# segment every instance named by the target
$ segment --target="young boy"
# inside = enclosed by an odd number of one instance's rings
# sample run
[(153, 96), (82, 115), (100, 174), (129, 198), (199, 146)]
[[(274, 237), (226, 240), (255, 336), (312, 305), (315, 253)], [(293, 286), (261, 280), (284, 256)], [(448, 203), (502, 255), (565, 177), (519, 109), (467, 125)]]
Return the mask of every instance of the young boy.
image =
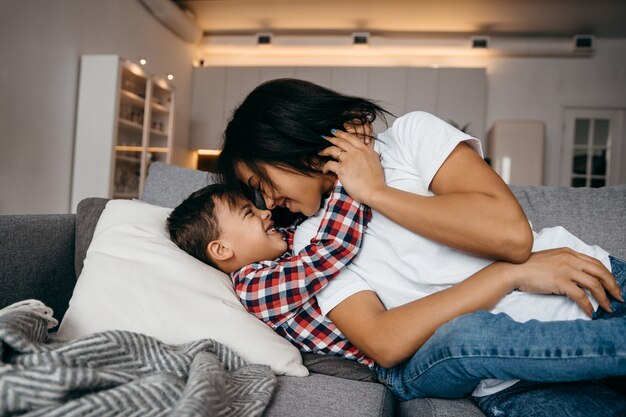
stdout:
[(360, 248), (364, 231), (370, 216), (369, 208), (354, 201), (337, 181), (325, 205), (333, 209), (325, 212), (315, 237), (298, 253), (291, 252), (295, 228), (274, 228), (270, 211), (258, 209), (252, 202), (219, 184), (210, 185), (194, 193), (173, 210), (167, 222), (171, 239), (181, 248), (198, 259), (230, 275), (241, 302), (247, 309), (302, 351), (340, 355), (368, 365), (373, 363), (346, 339), (341, 333), (321, 312), (314, 295), (354, 259)]
[[(412, 383), (416, 389), (407, 399), (419, 396), (459, 397), (467, 394), (484, 378), (519, 378), (540, 381), (570, 381), (626, 374), (626, 362), (621, 359), (623, 353), (608, 351), (579, 359), (583, 361), (544, 360), (541, 367), (536, 367), (536, 358), (529, 356), (507, 361), (497, 357), (454, 357), (441, 360), (441, 354), (452, 350), (468, 342), (488, 346), (506, 334), (519, 335), (519, 339), (511, 340), (510, 349), (520, 347), (526, 349), (530, 339), (548, 344), (555, 340), (562, 343), (602, 345), (602, 335), (618, 346), (626, 345), (625, 320), (572, 321), (516, 323), (505, 315), (477, 312), (460, 317), (444, 325), (409, 361), (391, 368), (381, 368), (349, 342), (339, 329), (322, 314), (316, 295), (346, 266), (354, 260), (361, 245), (366, 225), (370, 218), (369, 208), (357, 203), (347, 195), (338, 181), (327, 200), (317, 232), (309, 244), (297, 253), (292, 252), (295, 227), (284, 229), (274, 229), (269, 211), (256, 208), (252, 202), (218, 184), (209, 186), (193, 194), (172, 212), (167, 223), (172, 240), (185, 251), (204, 262), (230, 274), (241, 302), (247, 309), (302, 351), (338, 355), (370, 366), (387, 375), (405, 366), (416, 370)], [(380, 378), (394, 390), (388, 378)]]

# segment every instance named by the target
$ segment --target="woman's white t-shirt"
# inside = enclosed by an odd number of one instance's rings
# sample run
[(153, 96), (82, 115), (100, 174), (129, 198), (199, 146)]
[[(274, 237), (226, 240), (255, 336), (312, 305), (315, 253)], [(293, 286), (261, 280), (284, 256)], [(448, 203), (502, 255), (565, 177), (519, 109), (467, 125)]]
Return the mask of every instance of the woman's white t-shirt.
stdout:
[[(375, 291), (387, 309), (413, 301), (457, 284), (490, 264), (493, 260), (467, 254), (421, 236), (398, 225), (373, 209), (371, 220), (367, 228), (360, 253), (352, 264), (342, 270), (316, 297), (322, 311), (325, 315), (337, 305), (355, 293), (366, 290)], [(432, 179), (454, 148), (461, 142), (465, 142), (482, 156), (480, 141), (458, 130), (429, 113), (411, 112), (397, 119), (389, 129), (377, 136), (376, 149), (380, 155), (386, 182), (391, 187), (425, 196), (433, 196), (429, 189)], [(520, 322), (536, 319), (541, 321), (589, 319), (576, 303), (563, 296), (530, 294), (516, 291), (504, 297), (490, 312), (497, 313), (503, 312)], [(533, 251), (562, 247), (568, 247), (599, 259), (610, 270), (609, 254), (599, 247), (587, 245), (562, 227), (552, 227), (535, 234)], [(294, 250), (298, 251), (308, 244), (316, 232), (323, 214), (322, 210), (298, 226), (294, 240)], [(517, 381), (484, 380), (474, 391), (475, 396), (489, 395), (512, 385)], [(590, 297), (595, 309), (599, 305)]]

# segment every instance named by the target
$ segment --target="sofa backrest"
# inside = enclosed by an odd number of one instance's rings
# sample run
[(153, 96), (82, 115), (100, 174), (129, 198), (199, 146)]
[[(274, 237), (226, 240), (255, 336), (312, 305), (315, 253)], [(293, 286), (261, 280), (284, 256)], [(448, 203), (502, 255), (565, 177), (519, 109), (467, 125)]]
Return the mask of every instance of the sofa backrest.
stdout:
[(185, 168), (173, 165), (169, 165), (159, 162), (155, 162), (150, 165), (148, 174), (141, 199), (142, 200), (155, 205), (173, 208), (177, 206), (188, 196), (193, 192), (217, 181), (217, 175), (203, 171)]
[(543, 186), (511, 186), (512, 190), (520, 202), (535, 230), (553, 226), (562, 226), (585, 242), (591, 244), (599, 245), (613, 255), (622, 259), (626, 259), (626, 185), (598, 188), (582, 188)]
[[(587, 243), (599, 245), (618, 258), (626, 259), (626, 185), (599, 188), (585, 188), (534, 186), (511, 186), (512, 190), (520, 202), (535, 230), (553, 226), (562, 226)], [(152, 204), (173, 208), (194, 191), (214, 182), (215, 176), (206, 172), (160, 163), (152, 163), (141, 200)], [(76, 276), (80, 275), (82, 264), (98, 218), (107, 200), (101, 199), (86, 199), (79, 207), (77, 215), (76, 264)]]

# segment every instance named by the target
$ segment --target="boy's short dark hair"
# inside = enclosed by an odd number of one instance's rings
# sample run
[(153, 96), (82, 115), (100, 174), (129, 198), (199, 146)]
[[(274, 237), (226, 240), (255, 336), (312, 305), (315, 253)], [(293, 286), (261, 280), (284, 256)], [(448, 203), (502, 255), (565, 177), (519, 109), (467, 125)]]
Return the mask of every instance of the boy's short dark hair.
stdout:
[(207, 255), (207, 246), (210, 242), (219, 238), (221, 232), (215, 210), (216, 203), (218, 199), (232, 207), (242, 197), (236, 192), (219, 183), (207, 186), (193, 193), (172, 211), (166, 222), (170, 238), (176, 245), (189, 254), (210, 266), (217, 267), (213, 260)]

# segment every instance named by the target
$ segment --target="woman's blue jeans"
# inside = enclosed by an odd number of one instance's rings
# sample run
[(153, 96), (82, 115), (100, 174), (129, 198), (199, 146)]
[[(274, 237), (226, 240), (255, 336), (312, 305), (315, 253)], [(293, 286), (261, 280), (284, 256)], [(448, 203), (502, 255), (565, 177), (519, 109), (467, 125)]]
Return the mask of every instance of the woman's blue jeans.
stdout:
[[(519, 324), (505, 314), (494, 315), (484, 311), (461, 316), (441, 326), (413, 357), (403, 363), (392, 368), (377, 368), (378, 376), (400, 400), (424, 397), (459, 398), (468, 395), (481, 379), (519, 379), (543, 383), (582, 381), (609, 377), (626, 375), (626, 304), (610, 298), (613, 313), (608, 313), (600, 309), (594, 314), (594, 321), (580, 320), (548, 322), (531, 321)], [(612, 269), (626, 299), (626, 263), (611, 256)], [(478, 402), (498, 395), (478, 398)], [(504, 391), (514, 391), (517, 384)]]

